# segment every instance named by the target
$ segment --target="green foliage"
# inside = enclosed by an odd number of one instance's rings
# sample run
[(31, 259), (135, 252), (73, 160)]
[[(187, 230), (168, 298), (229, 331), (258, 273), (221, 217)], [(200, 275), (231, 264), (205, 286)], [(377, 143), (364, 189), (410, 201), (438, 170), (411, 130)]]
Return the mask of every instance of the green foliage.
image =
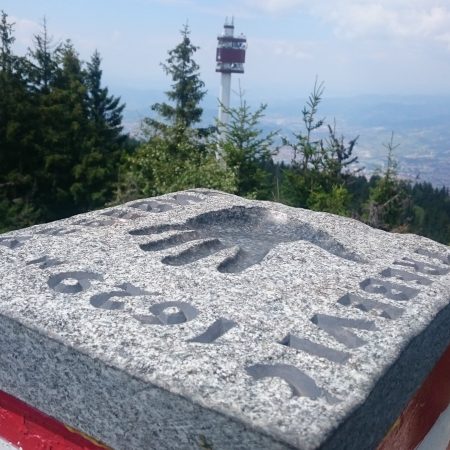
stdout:
[(39, 214), (38, 208), (32, 205), (32, 198), (35, 187), (33, 175), (36, 161), (38, 157), (35, 152), (34, 137), (34, 130), (29, 126), (34, 117), (33, 100), (28, 93), (26, 66), (26, 60), (13, 54), (12, 47), (14, 42), (13, 25), (8, 22), (6, 13), (2, 11), (0, 25), (0, 172), (0, 229), (4, 230), (32, 224)]
[[(350, 165), (358, 163), (358, 157), (352, 155), (356, 144), (359, 137), (354, 138), (346, 143), (343, 136), (338, 136), (336, 132), (336, 125), (332, 126), (328, 124), (327, 126), (328, 132), (325, 149), (322, 148), (323, 162), (323, 166), (325, 174), (328, 179), (328, 185), (334, 186), (334, 183), (338, 182), (345, 184), (346, 180), (348, 177), (348, 170)], [(320, 146), (323, 146), (322, 141)]]
[(100, 56), (96, 53), (87, 69), (69, 40), (63, 44), (53, 45), (44, 20), (42, 32), (34, 37), (34, 45), (26, 57), (15, 56), (12, 50), (13, 38), (13, 25), (8, 23), (6, 14), (2, 13), (0, 24), (1, 47), (0, 56), (0, 229), (4, 230), (60, 218), (102, 206), (112, 199), (117, 178), (118, 163), (124, 142), (121, 125), (123, 105), (119, 105), (119, 100), (109, 95), (107, 89), (101, 87)]
[(109, 95), (108, 87), (101, 87), (102, 70), (100, 69), (101, 61), (100, 54), (96, 50), (87, 66), (87, 70), (85, 74), (87, 116), (89, 120), (88, 129), (85, 136), (87, 146), (87, 150), (73, 170), (76, 182), (72, 188), (72, 192), (75, 199), (82, 208), (87, 210), (102, 206), (112, 199), (118, 176), (118, 166), (126, 137), (122, 133), (122, 113), (125, 105), (120, 103), (120, 98)]
[(236, 108), (227, 108), (222, 105), (228, 117), (227, 123), (217, 123), (217, 127), (220, 132), (212, 137), (211, 143), (225, 163), (235, 176), (237, 188), (236, 194), (242, 196), (258, 199), (270, 199), (273, 191), (273, 178), (266, 168), (272, 161), (274, 132), (266, 134), (258, 127), (268, 105), (261, 104), (257, 110), (252, 112), (250, 107), (243, 98), (244, 93), (240, 92), (240, 105)]
[(27, 202), (22, 198), (18, 198), (11, 202), (2, 196), (0, 200), (0, 217), (2, 218), (0, 221), (0, 233), (2, 233), (14, 229), (24, 228), (33, 225), (39, 221), (39, 213), (34, 206)]
[(323, 96), (324, 88), (323, 82), (318, 84), (317, 79), (313, 89), (302, 111), (302, 116), (305, 132), (294, 133), (294, 143), (283, 137), (283, 145), (290, 147), (293, 151), (292, 166), (300, 173), (306, 175), (308, 171), (318, 171), (324, 163), (321, 143), (320, 139), (313, 140), (313, 133), (324, 125), (324, 119), (316, 119), (318, 108)]
[(117, 194), (117, 201), (122, 201), (137, 197), (158, 195), (184, 189), (197, 187), (214, 188), (230, 192), (235, 191), (235, 178), (233, 173), (216, 160), (214, 151), (205, 140), (203, 131), (192, 127), (201, 120), (202, 109), (199, 104), (204, 95), (203, 84), (198, 75), (198, 66), (192, 58), (198, 48), (191, 43), (189, 36), (189, 30), (186, 25), (181, 33), (182, 41), (170, 53), (166, 64), (162, 64), (166, 74), (170, 75), (173, 81), (172, 90), (166, 92), (167, 97), (174, 105), (159, 103), (152, 106), (152, 110), (157, 111), (163, 122), (149, 117), (143, 121), (148, 140), (126, 159), (121, 170)]
[(44, 172), (39, 180), (39, 195), (38, 200), (45, 208), (45, 213), (48, 218), (53, 219), (59, 218), (61, 213), (66, 216), (85, 209), (78, 206), (83, 203), (80, 197), (81, 174), (77, 167), (85, 157), (89, 150), (87, 146), (87, 137), (89, 129), (86, 100), (87, 89), (84, 83), (84, 73), (77, 52), (69, 41), (60, 47), (55, 56), (58, 69), (57, 73), (48, 90), (42, 94), (40, 128), (41, 134), (40, 145)]
[(174, 128), (166, 131), (163, 137), (155, 136), (146, 143), (141, 145), (136, 152), (127, 158), (119, 187), (118, 198), (122, 201), (142, 196), (148, 197), (190, 188), (200, 187), (217, 189), (229, 192), (235, 191), (235, 182), (233, 173), (217, 161), (213, 153), (199, 152), (196, 144), (197, 138), (195, 130), (187, 130)]
[(410, 231), (430, 238), (448, 245), (450, 245), (450, 193), (448, 187), (435, 188), (429, 183), (418, 183), (408, 186), (408, 192), (413, 208), (412, 214), (413, 218), (410, 225)]
[(283, 145), (292, 149), (293, 155), (290, 166), (284, 170), (281, 188), (281, 199), (290, 205), (323, 210), (348, 216), (351, 197), (346, 186), (349, 176), (347, 172), (348, 166), (357, 162), (357, 157), (352, 156), (358, 138), (345, 143), (344, 138), (337, 135), (335, 126), (327, 125), (328, 136), (325, 140), (315, 136), (325, 124), (325, 119), (316, 119), (319, 105), (322, 99), (325, 85), (316, 81), (314, 87), (302, 112), (304, 131), (294, 134), (294, 142), (283, 137)]
[(164, 130), (167, 125), (185, 128), (190, 128), (196, 123), (200, 122), (203, 110), (200, 106), (201, 101), (205, 95), (204, 85), (199, 76), (199, 65), (194, 61), (193, 57), (198, 47), (192, 44), (190, 37), (190, 32), (189, 28), (186, 24), (181, 31), (182, 40), (176, 47), (168, 52), (169, 56), (165, 63), (162, 66), (166, 74), (170, 76), (173, 82), (170, 90), (166, 92), (167, 97), (173, 103), (157, 103), (152, 106), (152, 110), (156, 112), (163, 120), (163, 122), (153, 119), (146, 119), (146, 124), (152, 128), (159, 130)]
[(339, 215), (348, 215), (349, 211), (350, 194), (344, 186), (333, 186), (330, 192), (316, 191), (311, 194), (308, 200), (308, 207), (313, 210), (327, 212)]
[(384, 145), (388, 151), (387, 160), (387, 165), (385, 171), (374, 178), (375, 182), (373, 187), (370, 190), (369, 198), (366, 204), (366, 211), (365, 218), (368, 224), (375, 227), (391, 230), (401, 226), (405, 227), (408, 223), (407, 215), (409, 204), (409, 197), (407, 193), (407, 183), (399, 179), (397, 170), (398, 164), (393, 154), (398, 145), (394, 145), (394, 135), (392, 134), (390, 142)]
[(52, 37), (49, 36), (46, 19), (44, 18), (41, 32), (33, 37), (34, 47), (28, 50), (29, 76), (32, 90), (43, 93), (48, 93), (52, 84), (54, 84), (55, 80), (59, 73), (58, 63), (58, 59), (56, 55), (60, 53), (62, 49), (61, 45), (54, 45)]

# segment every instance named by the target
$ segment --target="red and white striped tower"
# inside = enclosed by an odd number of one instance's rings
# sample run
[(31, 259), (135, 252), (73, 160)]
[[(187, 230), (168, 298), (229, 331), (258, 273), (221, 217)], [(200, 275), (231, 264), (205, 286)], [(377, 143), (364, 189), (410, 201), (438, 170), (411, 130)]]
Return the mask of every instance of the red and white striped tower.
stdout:
[(226, 124), (228, 119), (225, 109), (230, 107), (231, 83), (231, 77), (232, 73), (244, 73), (245, 56), (247, 45), (246, 37), (242, 34), (237, 37), (234, 36), (234, 19), (230, 20), (226, 19), (222, 35), (218, 36), (218, 43), (216, 55), (216, 71), (221, 73), (220, 97), (219, 114), (218, 118), (220, 123)]

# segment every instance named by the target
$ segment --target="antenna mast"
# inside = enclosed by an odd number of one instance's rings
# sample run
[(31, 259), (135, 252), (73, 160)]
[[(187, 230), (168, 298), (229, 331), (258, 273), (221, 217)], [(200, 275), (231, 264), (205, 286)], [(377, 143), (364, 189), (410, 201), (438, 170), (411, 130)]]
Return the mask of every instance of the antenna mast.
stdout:
[(226, 111), (230, 106), (231, 84), (231, 75), (234, 73), (244, 73), (244, 67), (247, 44), (246, 37), (242, 34), (237, 37), (234, 36), (234, 18), (232, 17), (230, 21), (226, 18), (222, 35), (218, 36), (218, 43), (216, 55), (216, 72), (221, 73), (220, 95), (219, 116), (218, 114), (219, 123), (225, 125), (228, 120), (228, 115)]

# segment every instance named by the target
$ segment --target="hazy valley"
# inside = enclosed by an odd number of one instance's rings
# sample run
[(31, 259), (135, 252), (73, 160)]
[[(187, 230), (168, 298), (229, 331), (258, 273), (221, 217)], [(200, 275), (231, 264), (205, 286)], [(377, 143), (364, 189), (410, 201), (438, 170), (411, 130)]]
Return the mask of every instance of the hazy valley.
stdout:
[[(388, 143), (394, 131), (394, 143), (398, 144), (395, 154), (399, 162), (399, 172), (401, 176), (415, 180), (431, 182), (435, 186), (450, 185), (450, 96), (357, 96), (353, 97), (324, 98), (317, 118), (326, 118), (326, 123), (336, 123), (337, 134), (342, 134), (347, 140), (359, 136), (356, 152), (359, 158), (360, 167), (364, 167), (364, 172), (370, 174), (385, 163), (387, 151), (383, 144)], [(267, 113), (261, 124), (266, 131), (279, 130), (281, 136), (292, 137), (292, 131), (299, 131), (301, 127), (301, 111), (305, 102), (302, 98), (286, 100), (269, 98), (264, 100), (268, 103)], [(150, 104), (164, 99), (164, 93), (159, 91), (131, 89), (122, 87), (115, 90), (127, 104), (124, 121), (127, 130), (134, 134), (138, 133), (140, 120), (151, 114)], [(209, 94), (203, 104), (205, 125), (213, 123), (217, 113), (217, 99)], [(290, 153), (282, 148), (276, 158), (290, 161)], [(261, 101), (250, 97), (247, 102), (255, 109)], [(326, 137), (326, 128), (318, 137)]]

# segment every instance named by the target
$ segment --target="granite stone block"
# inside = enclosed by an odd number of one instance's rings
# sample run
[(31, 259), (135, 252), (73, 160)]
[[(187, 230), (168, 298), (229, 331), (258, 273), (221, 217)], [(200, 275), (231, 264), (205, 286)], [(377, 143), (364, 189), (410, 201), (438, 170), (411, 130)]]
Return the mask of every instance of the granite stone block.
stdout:
[(280, 204), (248, 200), (216, 191), (196, 189), (138, 201), (0, 235), (0, 388), (53, 417), (117, 449), (363, 449), (375, 449), (450, 342), (450, 248), (420, 236), (386, 233), (348, 218), (288, 207)]

